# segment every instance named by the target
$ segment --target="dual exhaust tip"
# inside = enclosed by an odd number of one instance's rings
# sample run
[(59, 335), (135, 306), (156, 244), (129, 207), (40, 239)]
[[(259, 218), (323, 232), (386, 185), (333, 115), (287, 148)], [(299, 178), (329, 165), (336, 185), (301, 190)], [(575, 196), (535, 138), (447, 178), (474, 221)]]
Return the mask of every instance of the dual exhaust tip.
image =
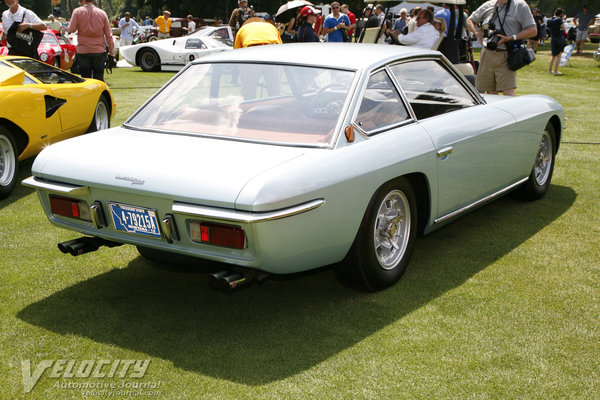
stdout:
[(83, 237), (64, 242), (58, 243), (58, 248), (62, 253), (67, 254), (71, 254), (72, 256), (76, 256), (84, 254), (98, 250), (101, 246), (114, 247), (122, 245), (122, 243), (115, 242), (100, 238), (96, 237)]
[[(247, 285), (252, 282), (261, 282), (269, 276), (267, 273), (251, 270), (242, 270), (236, 271), (225, 270), (214, 273), (208, 275), (208, 281), (210, 286), (215, 289), (227, 291), (232, 291)], [(82, 237), (72, 240), (58, 243), (58, 248), (62, 253), (77, 256), (96, 251), (102, 246), (115, 247), (124, 244), (97, 237)]]

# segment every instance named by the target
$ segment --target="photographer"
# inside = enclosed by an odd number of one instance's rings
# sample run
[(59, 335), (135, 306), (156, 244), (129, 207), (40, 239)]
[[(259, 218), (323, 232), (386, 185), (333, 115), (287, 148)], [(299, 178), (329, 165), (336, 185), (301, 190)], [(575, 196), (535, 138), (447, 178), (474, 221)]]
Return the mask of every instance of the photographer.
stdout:
[[(480, 63), (476, 79), (476, 88), (480, 91), (495, 94), (502, 91), (504, 95), (514, 96), (516, 87), (516, 72), (509, 69), (507, 63), (507, 48), (537, 34), (536, 24), (530, 9), (525, 0), (489, 0), (472, 13), (467, 22), (468, 29), (476, 35), (478, 41), (483, 44), (485, 48), (481, 50)], [(483, 25), (483, 30), (478, 27), (479, 23)], [(484, 38), (484, 29), (486, 33), (486, 41)]]

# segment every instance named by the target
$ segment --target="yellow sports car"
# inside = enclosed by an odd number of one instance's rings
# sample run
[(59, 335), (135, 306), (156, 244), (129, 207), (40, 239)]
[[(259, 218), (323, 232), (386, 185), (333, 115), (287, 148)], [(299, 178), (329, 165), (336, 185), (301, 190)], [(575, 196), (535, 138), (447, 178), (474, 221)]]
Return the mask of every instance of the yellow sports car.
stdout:
[(0, 199), (9, 196), (17, 180), (19, 161), (35, 156), (47, 145), (84, 133), (108, 128), (115, 104), (112, 95), (105, 82), (91, 79), (84, 79), (52, 66), (30, 58), (15, 56), (0, 56)]

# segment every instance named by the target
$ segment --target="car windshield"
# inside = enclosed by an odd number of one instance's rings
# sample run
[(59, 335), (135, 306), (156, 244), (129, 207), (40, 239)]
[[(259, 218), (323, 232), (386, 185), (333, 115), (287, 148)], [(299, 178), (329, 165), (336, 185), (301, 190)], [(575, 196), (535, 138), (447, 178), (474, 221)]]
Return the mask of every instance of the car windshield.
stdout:
[(84, 79), (42, 62), (28, 58), (11, 59), (7, 60), (15, 66), (25, 71), (43, 83), (47, 84), (66, 83), (79, 83), (84, 82)]
[(239, 63), (215, 63), (211, 64), (195, 64), (185, 70), (126, 122), (126, 126), (164, 131), (171, 131), (287, 144), (324, 145), (330, 141), (345, 103), (348, 99), (349, 89), (356, 72), (335, 69), (286, 65)]

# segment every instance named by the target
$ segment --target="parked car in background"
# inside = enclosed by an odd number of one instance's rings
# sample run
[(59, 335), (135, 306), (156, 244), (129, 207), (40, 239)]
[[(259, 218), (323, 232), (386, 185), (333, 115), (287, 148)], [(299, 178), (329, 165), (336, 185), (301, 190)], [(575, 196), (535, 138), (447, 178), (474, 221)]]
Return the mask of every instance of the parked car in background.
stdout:
[(212, 53), (233, 49), (233, 35), (229, 24), (220, 26), (204, 26), (192, 34), (177, 38), (171, 38), (133, 45), (120, 47), (119, 52), (129, 64), (139, 66), (145, 71), (178, 70), (191, 61)]
[(36, 159), (25, 185), (35, 188), (49, 220), (55, 225), (90, 236), (59, 244), (61, 251), (77, 256), (105, 245), (134, 244), (143, 256), (152, 260), (171, 259), (177, 254), (227, 263), (223, 271), (211, 276), (229, 287), (263, 273), (288, 274), (334, 264), (337, 276), (344, 284), (371, 292), (394, 285), (407, 267), (418, 233), (428, 233), (459, 216), (515, 189), (526, 199), (539, 199), (549, 190), (555, 158), (563, 134), (564, 110), (558, 102), (545, 95), (512, 96), (481, 95), (441, 53), (407, 46), (356, 45), (348, 58), (348, 44), (301, 43), (278, 46), (261, 46), (215, 53), (189, 63), (120, 127), (83, 136), (47, 147)]
[[(71, 68), (77, 51), (76, 46), (69, 41), (69, 39), (59, 32), (51, 29), (42, 30), (43, 36), (38, 48), (38, 59), (46, 63), (65, 70)], [(8, 48), (5, 46), (0, 46), (0, 55), (8, 55)]]
[(114, 108), (114, 102), (110, 91), (105, 83), (95, 80), (86, 80), (50, 65), (30, 58), (17, 56), (0, 56), (0, 109), (2, 110), (0, 118), (0, 199), (8, 196), (15, 185), (19, 167), (18, 162), (36, 155), (45, 147), (52, 143), (85, 133), (108, 128)]

